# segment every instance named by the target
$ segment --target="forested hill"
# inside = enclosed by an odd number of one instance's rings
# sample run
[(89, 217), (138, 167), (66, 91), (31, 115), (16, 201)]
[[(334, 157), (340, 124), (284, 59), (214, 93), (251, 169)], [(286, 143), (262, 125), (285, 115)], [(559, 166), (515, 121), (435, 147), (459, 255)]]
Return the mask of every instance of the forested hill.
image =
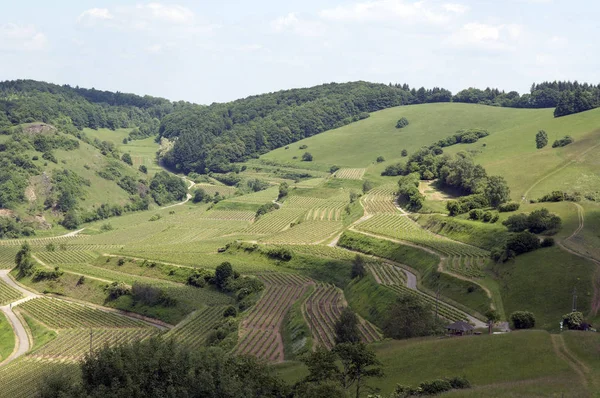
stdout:
[(0, 81), (0, 131), (6, 131), (7, 127), (30, 122), (42, 122), (57, 125), (67, 125), (72, 126), (80, 130), (87, 127), (92, 129), (103, 128), (115, 129), (120, 128), (138, 127), (144, 135), (152, 135), (157, 133), (160, 119), (171, 112), (178, 106), (185, 106), (184, 102), (175, 104), (166, 99), (147, 96), (143, 96), (75, 87), (64, 86), (31, 80)]
[(362, 82), (340, 84), (332, 83), (310, 88), (289, 90), (250, 97), (228, 103), (214, 104), (207, 107), (193, 106), (181, 107), (163, 118), (160, 128), (160, 136), (174, 140), (174, 147), (164, 158), (165, 163), (175, 169), (185, 172), (226, 172), (236, 169), (232, 162), (243, 161), (307, 137), (368, 117), (368, 113), (399, 105), (439, 102), (460, 102), (519, 108), (544, 108), (555, 107), (555, 116), (561, 116), (588, 110), (600, 105), (600, 86), (570, 82), (547, 82), (532, 85), (531, 94), (508, 93), (495, 89), (465, 89), (453, 96), (451, 92), (442, 88), (435, 88), (431, 90), (410, 88), (407, 84), (386, 85)]

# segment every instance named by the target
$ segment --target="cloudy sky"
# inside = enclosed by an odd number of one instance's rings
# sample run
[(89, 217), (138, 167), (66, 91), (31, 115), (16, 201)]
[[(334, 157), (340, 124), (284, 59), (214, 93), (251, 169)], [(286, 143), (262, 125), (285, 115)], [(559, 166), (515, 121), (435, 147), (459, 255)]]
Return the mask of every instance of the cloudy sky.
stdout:
[(442, 86), (455, 92), (470, 86), (483, 88), (491, 86), (507, 90), (527, 91), (532, 82), (558, 79), (600, 82), (599, 24), (600, 2), (577, 0), (420, 0), (287, 0), (154, 1), (48, 0), (4, 1), (0, 18), (0, 80), (27, 78), (100, 89), (146, 94), (203, 103), (226, 101), (250, 95), (294, 87), (304, 87), (332, 81), (341, 82), (359, 80), (406, 83), (418, 87)]

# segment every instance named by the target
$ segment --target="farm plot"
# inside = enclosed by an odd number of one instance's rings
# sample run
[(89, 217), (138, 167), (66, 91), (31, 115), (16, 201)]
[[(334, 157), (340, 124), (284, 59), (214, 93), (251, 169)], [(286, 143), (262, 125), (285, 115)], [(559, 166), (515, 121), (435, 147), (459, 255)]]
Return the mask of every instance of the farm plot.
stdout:
[(295, 186), (299, 188), (313, 188), (317, 187), (322, 184), (325, 180), (324, 178), (314, 178), (306, 180), (297, 183)]
[(406, 274), (398, 267), (392, 264), (387, 263), (383, 263), (377, 264), (370, 263), (365, 266), (373, 275), (378, 283), (384, 285), (406, 285)]
[(399, 239), (432, 249), (447, 256), (464, 256), (487, 257), (488, 253), (484, 250), (437, 236), (423, 229), (417, 224), (406, 216), (387, 214), (378, 214), (364, 222), (357, 225), (356, 229)]
[(277, 362), (283, 361), (284, 355), (283, 342), (280, 331), (284, 316), (295, 301), (302, 296), (311, 282), (306, 278), (297, 275), (271, 273), (261, 275), (260, 279), (265, 282), (266, 287), (262, 297), (252, 309), (245, 320), (240, 324), (240, 340), (236, 349), (237, 353), (252, 355), (262, 359)]
[(44, 246), (50, 243), (54, 243), (55, 245), (68, 244), (73, 243), (76, 241), (80, 242), (85, 240), (89, 237), (85, 236), (74, 236), (70, 237), (62, 236), (53, 237), (30, 239), (18, 239), (0, 240), (0, 246), (21, 246), (22, 244), (27, 242), (31, 246)]
[(255, 216), (255, 212), (250, 211), (218, 210), (214, 210), (202, 214), (200, 217), (201, 219), (212, 220), (230, 220), (249, 221), (253, 221)]
[(41, 384), (47, 376), (62, 374), (76, 376), (80, 370), (78, 364), (74, 363), (65, 363), (57, 361), (42, 360), (26, 357), (25, 359), (18, 360), (0, 368), (0, 379), (2, 388), (0, 388), (0, 398), (26, 398), (35, 397), (39, 392)]
[(37, 298), (21, 304), (17, 307), (49, 327), (53, 329), (92, 328), (143, 328), (148, 326), (145, 323), (113, 313), (58, 299), (46, 298)]
[(44, 251), (36, 252), (35, 254), (39, 259), (45, 263), (50, 264), (69, 264), (88, 263), (94, 260), (98, 255), (94, 253), (85, 251), (64, 251)]
[(21, 298), (22, 294), (17, 290), (0, 280), (0, 306), (2, 306), (15, 301)]
[(284, 209), (277, 210), (260, 217), (254, 224), (240, 232), (243, 234), (269, 234), (278, 232), (283, 230), (290, 226), (290, 224), (298, 219), (305, 210), (300, 209), (282, 208)]
[(219, 220), (209, 219), (200, 219), (194, 223), (192, 227), (166, 226), (163, 230), (135, 243), (136, 246), (149, 246), (178, 244), (204, 240), (225, 235), (242, 230), (250, 225), (249, 221), (230, 219), (227, 220), (223, 219)]
[[(303, 305), (303, 311), (311, 331), (315, 345), (320, 345), (330, 349), (335, 345), (335, 324), (339, 319), (345, 304), (342, 292), (334, 286), (319, 283)], [(380, 336), (375, 327), (360, 317), (360, 322), (358, 326), (361, 335), (361, 339), (366, 343), (370, 343), (374, 341), (380, 340)]]
[(371, 190), (363, 197), (361, 201), (367, 214), (390, 213), (398, 213), (399, 211), (393, 203), (396, 199), (395, 190), (395, 186), (383, 186)]
[(191, 349), (195, 349), (204, 344), (208, 335), (217, 323), (223, 319), (223, 312), (226, 307), (220, 306), (214, 307), (206, 307), (193, 313), (185, 320), (165, 334), (165, 338), (174, 338), (178, 343), (182, 344)]
[(366, 171), (366, 169), (362, 168), (342, 168), (335, 172), (334, 176), (335, 178), (346, 179), (358, 180), (362, 179), (363, 176)]
[(15, 265), (15, 258), (17, 251), (18, 253), (19, 248), (15, 246), (0, 246), (0, 269), (12, 269)]
[(285, 202), (285, 207), (290, 207), (304, 209), (309, 209), (313, 207), (318, 206), (325, 202), (327, 200), (323, 199), (309, 196), (294, 195), (289, 197)]
[(257, 192), (241, 196), (233, 197), (226, 200), (232, 202), (247, 203), (258, 204), (263, 204), (268, 203), (274, 200), (278, 197), (279, 191), (279, 187), (275, 186), (262, 191)]
[(282, 246), (287, 248), (296, 254), (333, 259), (346, 260), (352, 260), (356, 255), (356, 254), (338, 247), (333, 247), (322, 245), (291, 245), (287, 246)]
[(204, 184), (200, 183), (201, 184), (196, 184), (194, 188), (199, 188), (205, 191), (209, 196), (214, 196), (218, 193), (222, 197), (230, 197), (234, 195), (237, 190), (237, 188), (229, 186), (223, 185)]
[(481, 278), (485, 276), (484, 269), (489, 260), (489, 257), (465, 256), (455, 256), (444, 259), (443, 268), (454, 273), (465, 276), (469, 278)]
[(114, 346), (143, 340), (158, 334), (158, 329), (150, 328), (130, 328), (126, 329), (72, 329), (60, 331), (55, 339), (34, 352), (31, 356), (33, 358), (71, 360), (75, 361), (83, 358), (85, 354), (89, 352), (90, 348), (93, 350), (107, 346)]
[(330, 237), (343, 227), (342, 226), (341, 222), (329, 221), (305, 221), (280, 233), (263, 239), (264, 243), (287, 244), (308, 244), (320, 242)]

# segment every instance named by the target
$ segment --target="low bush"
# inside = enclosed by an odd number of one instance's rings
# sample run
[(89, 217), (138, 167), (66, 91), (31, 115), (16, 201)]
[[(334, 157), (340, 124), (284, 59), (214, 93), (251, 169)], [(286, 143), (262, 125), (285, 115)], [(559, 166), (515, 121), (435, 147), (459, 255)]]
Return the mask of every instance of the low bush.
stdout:
[(552, 145), (553, 148), (559, 147), (563, 147), (570, 144), (574, 142), (574, 139), (570, 136), (566, 135), (568, 136), (566, 136), (559, 140), (555, 140), (553, 144)]
[(535, 318), (533, 313), (526, 311), (515, 311), (510, 315), (510, 319), (515, 329), (529, 329), (535, 327)]
[(400, 129), (409, 125), (409, 122), (407, 118), (406, 117), (402, 117), (397, 121), (396, 128)]
[(509, 202), (501, 204), (498, 207), (498, 211), (501, 212), (510, 212), (518, 210), (520, 208), (520, 204), (516, 202)]

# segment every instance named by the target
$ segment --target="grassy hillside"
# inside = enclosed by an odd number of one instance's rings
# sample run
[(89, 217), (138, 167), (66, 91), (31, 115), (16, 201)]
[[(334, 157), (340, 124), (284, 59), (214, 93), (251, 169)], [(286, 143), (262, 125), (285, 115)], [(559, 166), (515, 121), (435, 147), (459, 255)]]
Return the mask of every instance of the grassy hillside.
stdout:
[[(600, 179), (594, 172), (597, 151), (585, 151), (597, 144), (600, 137), (600, 109), (593, 110), (555, 119), (552, 109), (517, 109), (455, 103), (439, 103), (396, 107), (373, 113), (370, 118), (302, 140), (290, 145), (288, 149), (280, 148), (263, 155), (260, 159), (302, 167), (312, 166), (327, 171), (332, 164), (342, 167), (367, 168), (366, 178), (379, 179), (380, 172), (388, 165), (400, 160), (401, 149), (407, 149), (409, 154), (425, 145), (429, 145), (462, 129), (483, 128), (490, 131), (490, 135), (473, 144), (461, 144), (446, 148), (444, 152), (453, 153), (463, 150), (476, 150), (475, 160), (483, 165), (490, 174), (500, 174), (506, 178), (511, 188), (513, 198), (518, 199), (537, 181), (552, 172), (556, 172), (553, 176), (542, 181), (529, 192), (528, 197), (536, 198), (554, 189), (579, 190), (586, 192), (600, 191)], [(550, 145), (538, 151), (535, 146), (535, 134), (542, 129), (548, 133)], [(570, 134), (576, 142), (563, 148), (551, 148), (552, 142)], [(396, 120), (405, 116), (411, 124), (401, 129), (395, 129)], [(301, 162), (303, 152), (310, 152), (313, 156), (313, 162)], [(383, 156), (386, 161), (380, 164), (375, 163), (377, 156)], [(306, 149), (298, 149), (306, 144)], [(557, 170), (567, 164), (564, 169)]]

